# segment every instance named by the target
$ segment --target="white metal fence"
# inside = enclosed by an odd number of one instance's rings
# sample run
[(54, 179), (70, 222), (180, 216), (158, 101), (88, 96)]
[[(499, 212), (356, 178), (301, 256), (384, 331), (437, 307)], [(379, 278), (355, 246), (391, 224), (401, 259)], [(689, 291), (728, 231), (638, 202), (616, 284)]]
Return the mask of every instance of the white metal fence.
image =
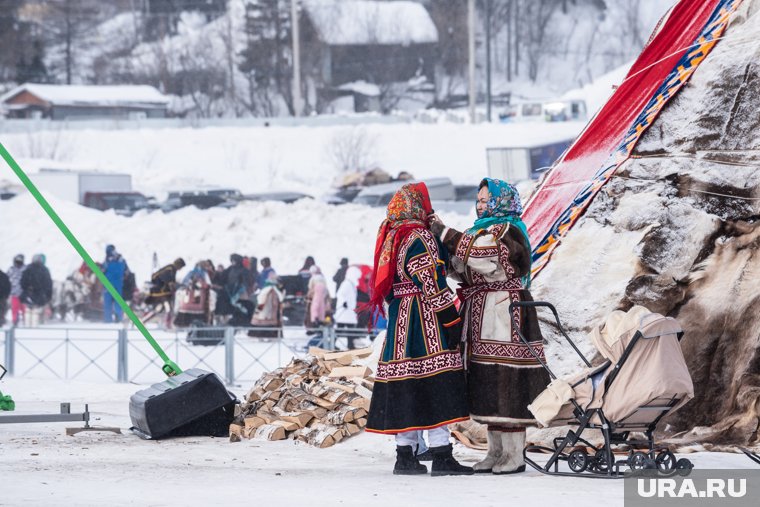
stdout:
[[(11, 376), (90, 381), (130, 382), (143, 384), (163, 381), (165, 377), (161, 369), (162, 362), (150, 345), (136, 329), (76, 327), (40, 327), (36, 328), (9, 328), (4, 331), (4, 339), (0, 341), (0, 357), (5, 358), (3, 363)], [(214, 372), (229, 385), (252, 383), (264, 373), (285, 365), (293, 358), (305, 355), (310, 344), (330, 349), (336, 348), (335, 330), (329, 327), (312, 330), (310, 334), (303, 328), (255, 328), (256, 336), (249, 336), (250, 328), (237, 329), (231, 328), (195, 329), (195, 333), (214, 335), (211, 339), (194, 338), (188, 339), (188, 330), (165, 331), (151, 330), (154, 338), (174, 362), (184, 369), (199, 368)], [(355, 330), (350, 334), (360, 339), (370, 339), (366, 332)], [(337, 346), (345, 345), (345, 337), (340, 337)], [(269, 333), (273, 337), (261, 337)], [(197, 344), (204, 339), (206, 344)]]

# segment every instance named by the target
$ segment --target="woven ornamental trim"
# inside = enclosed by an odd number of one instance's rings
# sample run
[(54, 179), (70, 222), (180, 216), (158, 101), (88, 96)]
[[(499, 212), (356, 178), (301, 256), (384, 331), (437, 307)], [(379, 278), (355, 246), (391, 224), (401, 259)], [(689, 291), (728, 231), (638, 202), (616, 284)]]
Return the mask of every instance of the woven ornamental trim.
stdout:
[(409, 378), (418, 378), (430, 376), (448, 371), (462, 369), (462, 360), (461, 355), (457, 352), (444, 351), (444, 352), (418, 359), (413, 359), (389, 363), (379, 363), (377, 371), (377, 380), (399, 380)]

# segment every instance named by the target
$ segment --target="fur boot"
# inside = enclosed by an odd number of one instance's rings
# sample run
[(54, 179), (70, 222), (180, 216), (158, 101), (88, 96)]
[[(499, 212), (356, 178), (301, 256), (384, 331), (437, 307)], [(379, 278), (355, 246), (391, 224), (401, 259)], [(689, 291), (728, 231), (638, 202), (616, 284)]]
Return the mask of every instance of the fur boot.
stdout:
[(488, 431), (487, 434), (488, 450), (485, 459), (477, 463), (473, 467), (475, 473), (491, 473), (494, 465), (502, 455), (502, 447), (501, 432), (497, 431)]
[(397, 446), (397, 457), (393, 472), (394, 475), (416, 475), (427, 474), (427, 467), (419, 462), (415, 456), (412, 446)]
[(518, 473), (525, 471), (525, 463), (523, 453), (525, 444), (526, 434), (525, 430), (517, 432), (511, 431), (503, 432), (499, 432), (502, 445), (502, 455), (495, 463), (492, 468), (492, 473), (497, 475)]

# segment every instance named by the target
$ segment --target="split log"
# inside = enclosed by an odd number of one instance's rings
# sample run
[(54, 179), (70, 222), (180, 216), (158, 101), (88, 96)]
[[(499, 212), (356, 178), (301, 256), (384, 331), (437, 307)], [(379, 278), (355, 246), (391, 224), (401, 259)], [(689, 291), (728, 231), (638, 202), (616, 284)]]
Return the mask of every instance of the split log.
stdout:
[(348, 378), (355, 377), (364, 377), (368, 376), (372, 373), (369, 368), (365, 366), (343, 366), (334, 368), (328, 375), (331, 378), (337, 378), (344, 377)]
[(308, 350), (308, 355), (313, 356), (317, 358), (322, 358), (327, 354), (331, 352), (329, 350), (313, 346), (311, 346)]
[(355, 388), (355, 393), (365, 399), (370, 400), (372, 396), (372, 391), (360, 384), (358, 384)]
[(254, 438), (258, 438), (273, 441), (286, 439), (286, 430), (281, 425), (271, 424), (266, 424), (256, 429), (254, 434)]
[(241, 441), (244, 435), (245, 426), (233, 422), (229, 427), (230, 439), (231, 442), (236, 442)]
[(280, 426), (284, 428), (286, 432), (291, 432), (299, 429), (300, 427), (297, 422), (288, 421), (283, 419), (279, 419), (272, 422), (271, 424)]
[(360, 432), (362, 428), (358, 425), (354, 423), (345, 423), (344, 429), (344, 433), (346, 433), (346, 436), (351, 436), (356, 434)]
[(255, 429), (265, 424), (269, 421), (263, 417), (257, 415), (255, 416), (249, 416), (244, 418), (244, 428)]
[(314, 415), (308, 412), (288, 412), (280, 411), (276, 408), (275, 412), (280, 418), (281, 420), (286, 421), (292, 422), (297, 424), (299, 429), (305, 427), (314, 419)]
[(261, 387), (266, 391), (275, 391), (281, 387), (285, 382), (279, 377), (270, 376), (261, 383)]
[(340, 362), (344, 362), (346, 357), (350, 359), (347, 365), (351, 363), (354, 359), (363, 358), (370, 356), (372, 352), (372, 347), (367, 347), (365, 348), (348, 350), (344, 351), (330, 352), (325, 354), (324, 357), (327, 360), (336, 360)]

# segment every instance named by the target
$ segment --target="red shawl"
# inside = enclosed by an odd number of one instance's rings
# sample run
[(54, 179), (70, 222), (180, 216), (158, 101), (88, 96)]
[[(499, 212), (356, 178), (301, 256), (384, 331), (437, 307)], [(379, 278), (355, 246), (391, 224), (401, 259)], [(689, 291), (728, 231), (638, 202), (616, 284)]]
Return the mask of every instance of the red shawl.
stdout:
[(375, 316), (383, 313), (383, 303), (391, 289), (395, 273), (396, 259), (399, 247), (413, 230), (428, 228), (427, 219), (433, 212), (429, 197), (428, 190), (424, 183), (405, 184), (399, 189), (388, 204), (387, 217), (380, 226), (377, 238), (375, 252), (374, 267), (370, 284), (371, 288), (370, 301), (364, 308), (370, 310), (373, 322)]

